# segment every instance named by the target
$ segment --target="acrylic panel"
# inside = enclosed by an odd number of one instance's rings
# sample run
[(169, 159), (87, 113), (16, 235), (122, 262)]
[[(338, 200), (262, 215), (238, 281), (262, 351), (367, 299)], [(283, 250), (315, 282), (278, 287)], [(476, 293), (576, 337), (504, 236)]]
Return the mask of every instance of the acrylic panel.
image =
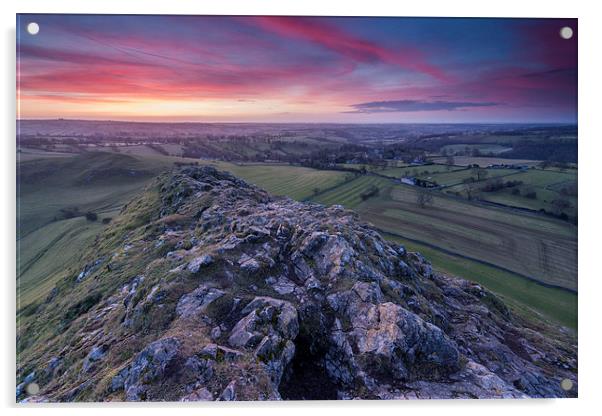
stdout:
[(577, 19), (132, 15), (17, 14), (17, 312), (16, 401), (25, 402), (343, 400), (564, 398), (577, 396), (577, 34)]

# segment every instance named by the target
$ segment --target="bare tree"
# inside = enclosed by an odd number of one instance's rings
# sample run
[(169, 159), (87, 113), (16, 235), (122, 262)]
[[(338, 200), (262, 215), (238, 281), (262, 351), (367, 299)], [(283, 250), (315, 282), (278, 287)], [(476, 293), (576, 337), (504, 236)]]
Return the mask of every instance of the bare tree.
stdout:
[(478, 199), (480, 194), (480, 190), (476, 184), (474, 183), (466, 183), (464, 189), (467, 199), (470, 200)]
[(454, 164), (455, 164), (455, 160), (452, 154), (449, 154), (446, 158), (447, 171), (448, 169), (449, 171)]
[(477, 177), (477, 181), (481, 181), (483, 179), (487, 177), (489, 172), (485, 169), (481, 168), (477, 165), (471, 169), (471, 174)]
[(477, 179), (480, 181), (484, 179), (488, 176), (489, 172), (485, 169), (479, 169), (477, 175)]
[(560, 215), (566, 209), (571, 208), (571, 204), (568, 199), (564, 198), (560, 197), (562, 198), (558, 198), (551, 201), (551, 206), (552, 204), (553, 211), (556, 215)]
[(431, 193), (423, 189), (417, 189), (416, 200), (417, 204), (422, 208), (426, 208), (428, 205), (432, 206), (434, 203), (433, 197)]

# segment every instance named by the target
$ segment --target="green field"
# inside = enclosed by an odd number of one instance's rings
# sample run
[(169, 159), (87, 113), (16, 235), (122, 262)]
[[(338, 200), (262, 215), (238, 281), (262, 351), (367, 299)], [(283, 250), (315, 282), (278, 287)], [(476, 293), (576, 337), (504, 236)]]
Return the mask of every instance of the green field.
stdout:
[(531, 315), (543, 315), (544, 319), (549, 318), (563, 325), (576, 330), (577, 322), (577, 296), (564, 290), (546, 287), (517, 275), (502, 270), (460, 257), (451, 255), (431, 247), (401, 238), (385, 234), (385, 238), (402, 244), (411, 251), (418, 251), (431, 261), (435, 270), (454, 276), (461, 276), (481, 284), (501, 297), (508, 305), (517, 309), (521, 312)]
[(309, 168), (285, 165), (245, 164), (236, 164), (220, 162), (211, 164), (220, 169), (229, 171), (235, 175), (245, 179), (247, 181), (265, 189), (276, 195), (285, 195), (298, 200), (302, 200), (310, 197), (316, 193), (323, 191), (340, 184), (353, 178), (353, 173), (338, 171), (333, 171), (317, 170)]
[(552, 170), (531, 169), (520, 174), (519, 179), (534, 186), (541, 187), (547, 187), (555, 184), (572, 182), (577, 179), (577, 175), (575, 171), (560, 172)]
[(140, 187), (166, 167), (168, 164), (147, 163), (140, 159), (127, 155), (95, 152), (71, 157), (33, 160), (19, 163), (17, 172), (20, 196), (18, 202), (17, 219), (20, 223), (21, 237), (49, 223), (62, 218), (61, 209), (77, 207), (82, 213), (90, 210), (100, 213), (113, 210), (125, 203)]
[(369, 172), (374, 172), (382, 174), (391, 170), (391, 172), (396, 172), (396, 168), (407, 168), (412, 166), (401, 161), (395, 160), (387, 160), (384, 165), (379, 165), (363, 163), (341, 163), (337, 164), (337, 167), (349, 169), (360, 170), (364, 169)]
[[(460, 184), (469, 179), (477, 180), (476, 174), (475, 174), (469, 169), (463, 169), (454, 171), (435, 174), (431, 175), (426, 179), (434, 181), (441, 186), (450, 186)], [(496, 177), (502, 177), (516, 174), (520, 170), (512, 169), (486, 169), (487, 174), (482, 181), (484, 181)], [(508, 179), (515, 179), (512, 177)]]
[[(523, 181), (522, 185), (516, 187), (521, 193), (517, 195), (512, 193), (512, 189), (505, 189), (494, 192), (482, 193), (479, 198), (487, 201), (536, 210), (544, 209), (553, 213), (552, 201), (556, 199), (566, 199), (572, 207), (564, 209), (568, 216), (574, 217), (577, 213), (577, 196), (564, 196), (559, 192), (563, 187), (571, 185), (577, 186), (577, 175), (576, 171), (561, 172), (552, 170), (530, 169), (528, 171), (522, 172), (507, 178), (511, 180)], [(530, 191), (536, 192), (536, 199), (528, 198), (524, 195)]]
[(389, 185), (390, 181), (384, 178), (376, 176), (360, 176), (358, 178), (344, 184), (330, 191), (317, 196), (310, 200), (327, 205), (333, 205), (335, 204), (342, 205), (348, 208), (353, 208), (363, 202), (360, 194), (373, 185), (377, 186), (382, 189)]
[[(433, 164), (427, 165), (398, 168), (388, 168), (384, 170), (373, 170), (375, 173), (393, 178), (412, 177), (435, 182), (441, 186), (450, 186), (462, 184), (464, 180), (473, 179), (476, 181), (476, 175), (469, 169), (464, 167), (443, 165), (444, 164)], [(484, 180), (494, 177), (510, 175), (521, 171), (517, 169), (487, 169), (487, 175)]]

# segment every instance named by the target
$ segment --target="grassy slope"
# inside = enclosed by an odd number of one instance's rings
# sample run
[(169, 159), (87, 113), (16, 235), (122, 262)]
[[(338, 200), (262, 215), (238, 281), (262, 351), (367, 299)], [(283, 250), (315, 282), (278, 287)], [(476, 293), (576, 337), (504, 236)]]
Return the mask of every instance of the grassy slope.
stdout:
[(20, 187), (17, 215), (20, 227), (21, 237), (53, 221), (62, 217), (61, 209), (66, 208), (77, 207), (83, 212), (93, 210), (100, 213), (116, 209), (130, 198), (145, 183), (166, 167), (158, 164), (147, 164), (136, 158), (128, 155), (103, 153), (89, 153), (72, 157), (34, 160), (20, 163), (18, 170), (18, 179)]
[(66, 272), (66, 267), (78, 258), (81, 248), (88, 246), (97, 234), (106, 227), (100, 222), (91, 222), (82, 217), (70, 219), (51, 223), (29, 234), (18, 242), (20, 259), (18, 267), (18, 285), (19, 297), (17, 303), (17, 309), (44, 297), (53, 287), (57, 280), (64, 276)]
[(70, 157), (74, 155), (73, 153), (51, 152), (46, 151), (38, 149), (26, 148), (21, 147), (17, 155), (17, 161), (24, 162), (34, 160), (47, 158), (66, 157)]
[(577, 330), (577, 296), (564, 290), (545, 287), (514, 274), (470, 260), (448, 254), (424, 245), (405, 239), (385, 234), (386, 238), (402, 244), (410, 250), (419, 252), (431, 261), (435, 269), (441, 272), (456, 276), (460, 276), (479, 283), (491, 290), (503, 298), (506, 303), (523, 313), (530, 316), (540, 314), (546, 319), (550, 319), (572, 329)]
[[(78, 259), (82, 249), (90, 244), (98, 233), (107, 226), (101, 223), (102, 218), (115, 216), (125, 203), (158, 173), (168, 167), (168, 163), (151, 163), (128, 155), (101, 153), (89, 153), (66, 158), (39, 159), (19, 163), (20, 190), (17, 213), (18, 229), (17, 243), (19, 247), (17, 278), (19, 293), (19, 305), (24, 306), (45, 296), (73, 263)], [(99, 221), (89, 222), (83, 217), (64, 219), (60, 209), (78, 207), (81, 212), (93, 211), (99, 214)]]

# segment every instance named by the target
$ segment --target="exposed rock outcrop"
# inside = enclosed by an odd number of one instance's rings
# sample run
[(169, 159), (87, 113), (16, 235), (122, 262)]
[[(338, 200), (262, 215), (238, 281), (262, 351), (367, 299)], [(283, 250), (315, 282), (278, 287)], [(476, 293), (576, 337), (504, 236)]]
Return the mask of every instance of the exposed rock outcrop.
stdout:
[[(381, 238), (369, 225), (361, 223), (355, 214), (338, 206), (326, 207), (275, 197), (228, 174), (208, 167), (187, 168), (159, 177), (155, 183), (128, 204), (83, 259), (81, 267), (57, 286), (55, 295), (39, 306), (36, 317), (20, 327), (17, 400), (26, 399), (25, 384), (36, 380), (41, 392), (27, 401), (140, 400), (164, 401), (315, 399), (319, 398), (358, 399), (563, 397), (576, 395), (576, 348), (572, 335), (541, 323), (527, 322), (512, 313), (498, 298), (477, 284), (436, 273), (422, 256)], [(563, 379), (571, 380), (573, 388), (567, 392), (560, 387)]]

